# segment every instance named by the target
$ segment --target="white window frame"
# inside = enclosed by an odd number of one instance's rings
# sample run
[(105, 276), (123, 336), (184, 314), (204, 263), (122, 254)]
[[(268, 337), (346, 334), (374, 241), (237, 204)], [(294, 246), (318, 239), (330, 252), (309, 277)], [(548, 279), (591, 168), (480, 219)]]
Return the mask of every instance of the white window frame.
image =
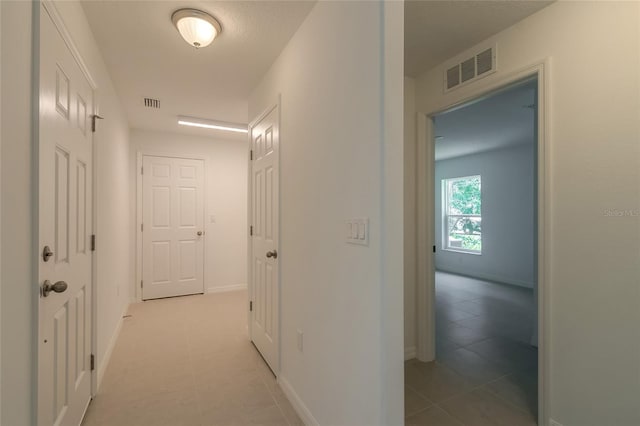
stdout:
[[(482, 248), (479, 250), (472, 250), (459, 247), (451, 247), (449, 243), (449, 217), (467, 218), (478, 218), (482, 219), (482, 214), (449, 214), (449, 190), (450, 184), (459, 181), (477, 178), (480, 180), (480, 186), (482, 183), (481, 175), (469, 175), (471, 176), (466, 176), (451, 178), (444, 178), (441, 180), (442, 184), (442, 250), (467, 254), (478, 255), (482, 255)], [(482, 243), (482, 234), (481, 232), (480, 237)], [(481, 196), (481, 205), (482, 203), (482, 194)]]

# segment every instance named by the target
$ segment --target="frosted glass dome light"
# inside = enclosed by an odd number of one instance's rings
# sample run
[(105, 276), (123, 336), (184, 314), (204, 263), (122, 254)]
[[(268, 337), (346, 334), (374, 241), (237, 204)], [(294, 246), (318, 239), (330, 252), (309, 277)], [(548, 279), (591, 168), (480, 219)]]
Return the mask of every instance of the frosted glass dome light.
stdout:
[(171, 19), (178, 31), (186, 42), (197, 49), (201, 47), (206, 47), (212, 42), (221, 31), (221, 27), (218, 21), (210, 15), (199, 10), (193, 9), (180, 9), (173, 13)]

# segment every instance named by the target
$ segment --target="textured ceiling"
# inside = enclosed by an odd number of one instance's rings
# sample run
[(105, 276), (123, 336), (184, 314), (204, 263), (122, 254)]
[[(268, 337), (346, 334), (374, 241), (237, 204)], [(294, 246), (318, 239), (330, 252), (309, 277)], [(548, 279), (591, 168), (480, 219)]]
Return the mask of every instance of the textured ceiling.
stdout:
[(533, 107), (536, 102), (536, 82), (530, 82), (493, 95), (489, 97), (435, 117), (435, 130), (436, 140), (435, 157), (436, 161), (529, 143), (533, 143), (535, 111)]
[(471, 1), (459, 0), (434, 1), (428, 0), (406, 0), (405, 5), (405, 74), (414, 77), (425, 72), (487, 38), (503, 30), (552, 3), (551, 1), (505, 0), (500, 1), (478, 0)]
[[(82, 4), (132, 128), (218, 136), (226, 138), (247, 138), (241, 134), (183, 127), (176, 124), (178, 115), (194, 116), (229, 122), (248, 123), (247, 99), (250, 92), (277, 57), (315, 4), (311, 1), (112, 1), (84, 0)], [(183, 7), (197, 8), (209, 13), (219, 20), (223, 29), (221, 35), (208, 47), (197, 50), (189, 46), (181, 37), (170, 20), (172, 12)], [(161, 100), (161, 108), (157, 110), (145, 108), (142, 103), (145, 96)]]
[[(145, 0), (141, 1), (83, 0), (82, 4), (132, 128), (166, 131), (236, 139), (245, 139), (242, 134), (183, 127), (176, 123), (179, 114), (229, 122), (247, 123), (247, 96), (269, 68), (315, 4), (314, 1), (215, 1)], [(414, 76), (423, 72), (509, 26), (549, 4), (551, 2), (514, 0), (500, 1), (412, 1), (405, 2), (405, 73)], [(210, 47), (196, 50), (183, 41), (170, 20), (171, 12), (184, 7), (198, 8), (216, 16), (224, 29)], [(162, 102), (159, 110), (144, 108), (143, 97), (157, 98)]]

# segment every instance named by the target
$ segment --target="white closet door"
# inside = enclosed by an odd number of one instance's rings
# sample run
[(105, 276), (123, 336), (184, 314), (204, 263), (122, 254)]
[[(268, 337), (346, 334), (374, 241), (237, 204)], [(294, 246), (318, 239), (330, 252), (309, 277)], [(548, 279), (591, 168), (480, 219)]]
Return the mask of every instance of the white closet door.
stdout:
[(143, 156), (143, 221), (142, 225), (143, 245), (143, 284), (142, 293), (143, 300), (193, 294), (204, 293), (204, 204), (203, 199), (204, 165), (202, 160), (149, 156)]

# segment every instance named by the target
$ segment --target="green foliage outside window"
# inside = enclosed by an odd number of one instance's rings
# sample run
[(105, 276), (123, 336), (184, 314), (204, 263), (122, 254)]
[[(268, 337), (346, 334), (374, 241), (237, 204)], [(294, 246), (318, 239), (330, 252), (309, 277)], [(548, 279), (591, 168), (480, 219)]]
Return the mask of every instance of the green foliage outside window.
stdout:
[(445, 180), (444, 188), (446, 192), (446, 206), (445, 210), (447, 215), (447, 248), (481, 253), (482, 246), (481, 229), (481, 176), (471, 176), (469, 177), (450, 179)]

